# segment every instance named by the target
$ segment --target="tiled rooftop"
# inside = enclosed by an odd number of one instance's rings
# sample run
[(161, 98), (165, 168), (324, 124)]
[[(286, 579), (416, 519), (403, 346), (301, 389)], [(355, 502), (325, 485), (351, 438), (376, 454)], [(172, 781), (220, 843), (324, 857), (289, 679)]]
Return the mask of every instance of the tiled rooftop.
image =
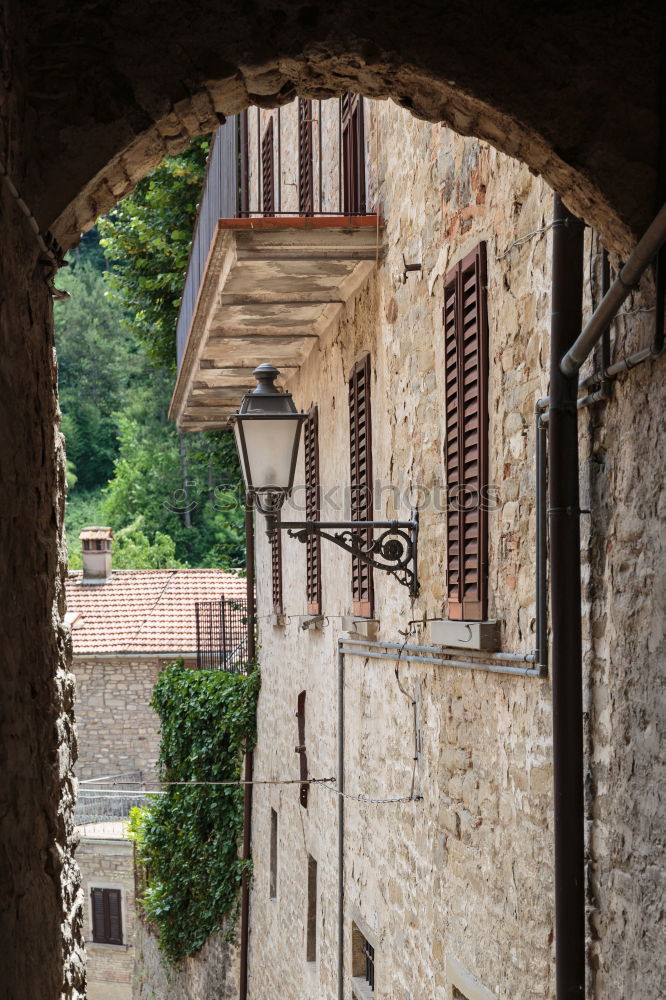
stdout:
[(66, 584), (68, 621), (72, 627), (73, 650), (76, 655), (93, 654), (167, 653), (177, 655), (194, 652), (197, 648), (195, 610), (195, 601), (246, 598), (246, 580), (232, 573), (214, 569), (114, 570), (108, 583), (92, 585), (82, 583), (82, 571), (69, 572)]

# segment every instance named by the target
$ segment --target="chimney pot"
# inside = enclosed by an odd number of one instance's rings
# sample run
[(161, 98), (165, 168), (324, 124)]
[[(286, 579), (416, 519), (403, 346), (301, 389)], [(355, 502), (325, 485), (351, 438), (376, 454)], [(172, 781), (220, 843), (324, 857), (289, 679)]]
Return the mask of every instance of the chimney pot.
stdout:
[(111, 528), (106, 526), (91, 526), (83, 529), (79, 536), (82, 546), (83, 576), (83, 584), (104, 584), (110, 580), (112, 571), (112, 557), (111, 550), (113, 535)]

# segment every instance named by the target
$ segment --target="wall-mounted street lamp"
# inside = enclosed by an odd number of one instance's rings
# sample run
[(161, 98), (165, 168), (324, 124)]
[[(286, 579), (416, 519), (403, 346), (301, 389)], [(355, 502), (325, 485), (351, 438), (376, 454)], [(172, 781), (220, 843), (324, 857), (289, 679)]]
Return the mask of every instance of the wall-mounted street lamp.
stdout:
[[(232, 418), (245, 486), (256, 507), (266, 517), (269, 539), (278, 530), (286, 530), (289, 535), (304, 543), (312, 534), (327, 539), (375, 568), (388, 572), (409, 589), (411, 596), (418, 595), (418, 582), (416, 570), (418, 527), (418, 512), (413, 510), (411, 521), (279, 521), (277, 515), (292, 491), (302, 427), (307, 415), (297, 411), (290, 393), (279, 390), (274, 384), (279, 372), (272, 364), (264, 363), (253, 371), (259, 385), (244, 396), (238, 412)], [(367, 544), (367, 529), (377, 529), (380, 533)]]

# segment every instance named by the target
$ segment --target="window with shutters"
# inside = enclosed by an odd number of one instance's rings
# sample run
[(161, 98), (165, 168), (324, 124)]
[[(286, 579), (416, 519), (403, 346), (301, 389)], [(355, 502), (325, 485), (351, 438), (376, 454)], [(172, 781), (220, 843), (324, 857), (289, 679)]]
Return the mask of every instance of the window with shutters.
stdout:
[(298, 743), (295, 749), (299, 755), (300, 767), (300, 775), (301, 780), (299, 800), (302, 807), (307, 808), (309, 786), (307, 782), (308, 774), (308, 766), (306, 742), (306, 724), (305, 715), (306, 691), (302, 691), (298, 696), (297, 707), (297, 714)]
[(123, 945), (122, 931), (121, 889), (99, 888), (91, 888), (91, 903), (93, 930), (93, 941), (97, 943)]
[(264, 216), (272, 216), (275, 212), (275, 187), (274, 164), (274, 137), (273, 118), (271, 117), (266, 128), (262, 141), (262, 207)]
[[(314, 406), (309, 413), (304, 428), (305, 481), (306, 493), (306, 520), (320, 521), (320, 494), (318, 432), (318, 409)], [(321, 539), (317, 536), (309, 535), (306, 542), (306, 594), (308, 614), (317, 615), (321, 614), (322, 608), (321, 553)]]
[(306, 215), (312, 215), (314, 211), (314, 178), (313, 153), (312, 103), (309, 99), (298, 98), (298, 152), (299, 160), (298, 164), (299, 174), (299, 213)]
[[(277, 615), (283, 614), (284, 610), (283, 601), (282, 568), (281, 531), (278, 528), (273, 534), (271, 542), (272, 591), (273, 612)], [(278, 511), (277, 518), (278, 524), (280, 519), (280, 514)]]
[(486, 503), (488, 472), (488, 334), (486, 288), (486, 244), (482, 243), (451, 270), (445, 278), (444, 303), (446, 437), (444, 446), (447, 486), (447, 614), (451, 620), (483, 620), (487, 615), (488, 540)]
[[(350, 485), (351, 519), (359, 521), (373, 520), (370, 388), (371, 369), (370, 356), (368, 355), (354, 366), (349, 382), (350, 452)], [(352, 556), (352, 582), (353, 614), (365, 617), (372, 617), (374, 610), (374, 595), (372, 567), (360, 558)], [(360, 529), (358, 533), (364, 546), (372, 544), (372, 529)]]
[(348, 91), (340, 99), (340, 107), (342, 138), (343, 178), (343, 211), (349, 214), (364, 214), (366, 210), (365, 159), (363, 109), (363, 100), (361, 96)]

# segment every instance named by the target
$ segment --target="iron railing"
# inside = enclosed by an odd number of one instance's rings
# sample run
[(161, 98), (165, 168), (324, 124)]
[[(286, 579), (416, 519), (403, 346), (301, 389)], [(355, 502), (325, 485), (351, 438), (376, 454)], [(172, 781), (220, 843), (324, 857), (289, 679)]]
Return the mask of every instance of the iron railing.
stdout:
[[(363, 132), (363, 101), (355, 95), (346, 95), (338, 101), (299, 101), (297, 205), (286, 207), (294, 198), (294, 183), (288, 179), (294, 172), (293, 131), (285, 136), (286, 116), (280, 108), (273, 113), (268, 152), (266, 123), (259, 108), (229, 118), (215, 133), (212, 141), (190, 254), (177, 325), (177, 363), (180, 368), (219, 219), (270, 217), (301, 217), (340, 216), (342, 226), (345, 218), (367, 214), (365, 188), (366, 168)], [(270, 211), (265, 212), (267, 169), (271, 180)], [(327, 119), (327, 130), (321, 128), (324, 115)]]
[(238, 116), (232, 116), (215, 132), (210, 149), (203, 188), (194, 232), (177, 325), (177, 361), (180, 366), (205, 269), (219, 219), (236, 217), (240, 208), (238, 178), (239, 121)]
[(228, 672), (247, 674), (249, 667), (248, 618), (247, 601), (243, 599), (224, 599), (217, 601), (200, 601), (195, 603), (196, 628), (197, 632), (197, 668), (204, 670), (223, 670)]
[(161, 794), (156, 781), (146, 781), (142, 771), (135, 771), (80, 781), (74, 815), (75, 825), (80, 826), (103, 823), (124, 822), (128, 821), (131, 809), (138, 806), (145, 806), (150, 795)]

